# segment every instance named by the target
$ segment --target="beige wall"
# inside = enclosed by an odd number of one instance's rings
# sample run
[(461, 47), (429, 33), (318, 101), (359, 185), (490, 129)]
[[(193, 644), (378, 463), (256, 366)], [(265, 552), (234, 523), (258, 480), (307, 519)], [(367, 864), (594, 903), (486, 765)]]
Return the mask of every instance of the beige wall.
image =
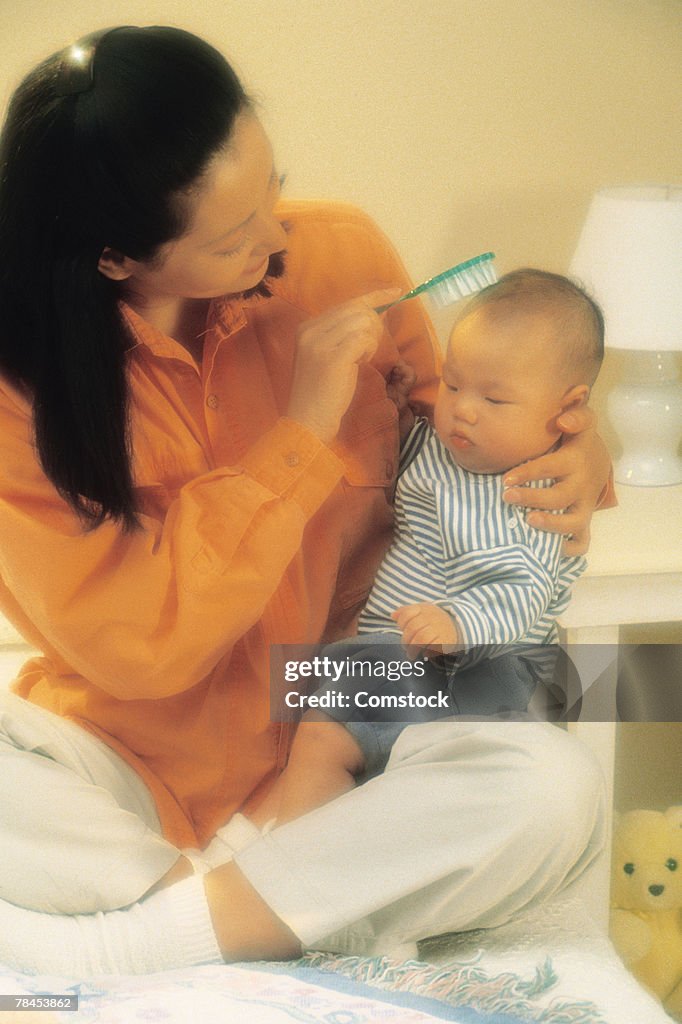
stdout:
[[(607, 184), (682, 181), (680, 95), (682, 59), (682, 2), (669, 0), (201, 0), (0, 0), (0, 105), (4, 103), (22, 73), (38, 59), (84, 33), (105, 25), (172, 23), (202, 34), (227, 54), (261, 103), (291, 195), (347, 199), (368, 209), (394, 240), (414, 278), (422, 278), (486, 249), (495, 249), (501, 271), (526, 263), (566, 271), (592, 191)], [(594, 395), (598, 408), (618, 366), (609, 355)], [(450, 313), (439, 319), (439, 329), (445, 333)], [(612, 441), (610, 426), (604, 421), (603, 432)]]
[(21, 73), (42, 56), (83, 32), (106, 24), (170, 22), (202, 34), (228, 54), (262, 101), (282, 167), (287, 169), (293, 194), (342, 197), (361, 204), (377, 218), (399, 246), (411, 271), (420, 277), (489, 247), (496, 249), (502, 270), (524, 262), (565, 270), (591, 193), (603, 184), (681, 179), (682, 122), (679, 105), (682, 59), (682, 4), (675, 0), (203, 0), (108, 0), (101, 2), (70, 0), (0, 0), (0, 100), (4, 100)]
[[(682, 181), (682, 121), (679, 102), (682, 59), (682, 3), (676, 0), (199, 0), (193, 4), (185, 0), (0, 0), (0, 103), (4, 103), (20, 75), (39, 58), (89, 30), (106, 25), (172, 23), (202, 34), (230, 56), (251, 90), (259, 96), (292, 195), (343, 198), (366, 207), (396, 242), (413, 277), (422, 278), (486, 249), (495, 249), (501, 271), (526, 263), (566, 271), (592, 191), (607, 184)], [(610, 356), (594, 395), (598, 407), (617, 367)], [(437, 318), (440, 333), (445, 335), (451, 312)]]
[(615, 801), (617, 810), (624, 811), (640, 808), (663, 810), (672, 805), (682, 805), (682, 723), (652, 722), (648, 723), (620, 723), (619, 728), (619, 740), (617, 749), (616, 768)]

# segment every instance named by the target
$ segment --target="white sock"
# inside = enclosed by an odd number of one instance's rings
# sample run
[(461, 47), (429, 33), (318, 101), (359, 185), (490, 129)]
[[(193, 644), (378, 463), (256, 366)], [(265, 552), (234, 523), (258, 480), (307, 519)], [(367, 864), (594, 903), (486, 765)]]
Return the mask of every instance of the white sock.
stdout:
[(125, 909), (87, 915), (60, 915), (31, 911), (0, 900), (0, 961), (23, 973), (83, 978), (103, 974), (142, 974), (209, 963), (223, 963), (211, 920), (202, 880), (194, 876), (160, 891)]

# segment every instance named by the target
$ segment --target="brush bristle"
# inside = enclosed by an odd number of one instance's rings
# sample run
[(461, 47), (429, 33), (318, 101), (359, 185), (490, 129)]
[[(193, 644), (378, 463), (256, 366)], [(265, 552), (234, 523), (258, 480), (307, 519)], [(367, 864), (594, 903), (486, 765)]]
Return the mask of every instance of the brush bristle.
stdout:
[(497, 275), (495, 271), (492, 253), (477, 260), (472, 261), (443, 275), (441, 280), (434, 283), (427, 293), (430, 300), (437, 309), (442, 309), (466, 297), (474, 294), (497, 281)]

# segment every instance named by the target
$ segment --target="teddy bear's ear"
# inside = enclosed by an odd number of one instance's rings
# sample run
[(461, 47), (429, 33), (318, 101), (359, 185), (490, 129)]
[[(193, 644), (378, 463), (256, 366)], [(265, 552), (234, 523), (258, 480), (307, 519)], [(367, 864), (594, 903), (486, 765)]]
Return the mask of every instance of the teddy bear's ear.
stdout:
[(682, 830), (682, 805), (675, 805), (670, 807), (664, 812), (666, 818), (671, 825)]

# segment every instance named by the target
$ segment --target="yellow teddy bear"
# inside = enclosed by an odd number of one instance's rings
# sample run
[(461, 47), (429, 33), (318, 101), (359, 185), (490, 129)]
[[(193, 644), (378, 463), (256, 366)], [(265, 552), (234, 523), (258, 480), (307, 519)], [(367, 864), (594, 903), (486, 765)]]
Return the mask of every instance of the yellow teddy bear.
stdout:
[(682, 1022), (682, 806), (669, 808), (665, 813), (647, 810), (630, 811), (618, 817), (614, 836), (611, 899), (611, 938), (621, 957), (639, 980), (662, 1001), (668, 1013)]

